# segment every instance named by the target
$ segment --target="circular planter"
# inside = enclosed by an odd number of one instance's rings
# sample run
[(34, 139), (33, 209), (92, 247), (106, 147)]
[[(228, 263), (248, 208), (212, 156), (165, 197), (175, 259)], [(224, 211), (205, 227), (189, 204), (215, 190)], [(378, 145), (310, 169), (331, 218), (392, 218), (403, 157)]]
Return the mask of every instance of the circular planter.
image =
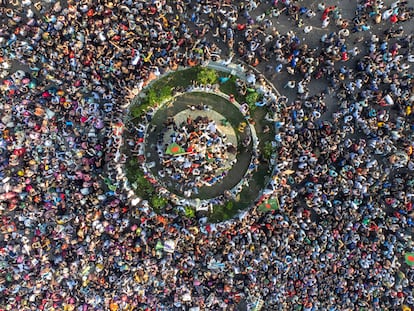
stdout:
[[(201, 85), (194, 81), (199, 75), (196, 70), (205, 70), (197, 67), (172, 73), (155, 81), (139, 94), (135, 101), (129, 108), (129, 114), (125, 123), (124, 140), (130, 143), (123, 146), (123, 151), (127, 158), (125, 169), (130, 185), (139, 198), (148, 200), (155, 212), (178, 212), (189, 217), (197, 215), (201, 217), (207, 216), (212, 221), (226, 220), (242, 210), (250, 206), (260, 193), (257, 189), (250, 193), (252, 187), (259, 183), (265, 184), (263, 173), (257, 178), (258, 167), (269, 164), (260, 164), (259, 157), (262, 152), (256, 129), (262, 125), (261, 117), (256, 120), (250, 113), (255, 107), (246, 103), (250, 97), (256, 100), (261, 96), (253, 88), (244, 96), (239, 95), (235, 86), (236, 76), (213, 70), (220, 79), (210, 84)], [(271, 171), (269, 167), (263, 168), (267, 173)]]

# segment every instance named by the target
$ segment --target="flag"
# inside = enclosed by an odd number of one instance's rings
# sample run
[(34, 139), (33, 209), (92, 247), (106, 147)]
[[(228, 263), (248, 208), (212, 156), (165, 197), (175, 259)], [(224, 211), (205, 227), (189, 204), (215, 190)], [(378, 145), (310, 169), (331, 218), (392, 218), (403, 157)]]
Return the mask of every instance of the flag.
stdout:
[(414, 253), (406, 253), (405, 256), (405, 262), (410, 266), (414, 266)]
[(214, 161), (214, 158), (212, 154), (208, 152), (206, 154), (206, 159), (209, 163), (210, 162)]
[(278, 198), (272, 198), (274, 199), (269, 199), (264, 202), (258, 206), (259, 211), (265, 212), (274, 210), (278, 210), (279, 208), (279, 203), (277, 199)]
[(185, 150), (176, 143), (172, 143), (167, 147), (166, 154), (171, 155), (173, 155), (185, 153)]
[(155, 248), (158, 252), (158, 250), (163, 250), (164, 247), (161, 241), (158, 240)]

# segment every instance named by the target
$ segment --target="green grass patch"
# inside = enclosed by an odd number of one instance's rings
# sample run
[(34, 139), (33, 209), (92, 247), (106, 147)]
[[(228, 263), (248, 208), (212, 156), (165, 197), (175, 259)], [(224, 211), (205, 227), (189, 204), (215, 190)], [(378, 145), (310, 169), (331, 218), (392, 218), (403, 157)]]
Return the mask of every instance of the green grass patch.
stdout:
[(203, 85), (214, 84), (216, 83), (218, 78), (218, 74), (216, 70), (205, 67), (201, 68), (200, 68), (198, 73), (197, 74), (197, 81)]
[[(235, 100), (240, 103), (242, 103), (245, 101), (245, 97), (238, 93), (237, 86), (236, 88), (236, 83), (237, 77), (232, 75), (230, 75), (230, 79), (226, 82), (222, 84), (220, 84), (220, 88), (219, 86), (220, 91), (224, 93), (229, 95), (232, 94), (235, 96)], [(225, 77), (229, 76), (229, 75), (225, 73), (221, 73), (220, 76), (221, 77)]]
[(241, 210), (243, 210), (239, 208), (242, 207), (237, 202), (230, 200), (232, 201), (228, 201), (223, 205), (214, 205), (213, 208), (213, 212), (210, 214), (209, 219), (212, 223), (228, 220), (232, 218)]
[(136, 194), (140, 197), (144, 199), (150, 200), (154, 194), (155, 190), (153, 186), (145, 177), (144, 172), (140, 168), (137, 160), (133, 158), (129, 160), (126, 164), (126, 175), (132, 186)]

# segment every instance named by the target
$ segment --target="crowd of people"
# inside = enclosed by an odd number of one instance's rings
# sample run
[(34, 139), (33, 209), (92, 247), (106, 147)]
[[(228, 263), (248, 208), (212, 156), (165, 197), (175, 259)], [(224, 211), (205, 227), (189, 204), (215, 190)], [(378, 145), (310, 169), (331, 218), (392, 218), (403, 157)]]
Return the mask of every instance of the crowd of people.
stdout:
[[(193, 80), (186, 88), (178, 87), (173, 89), (173, 97), (156, 104), (138, 119), (132, 122), (134, 130), (133, 134), (137, 139), (129, 138), (125, 140), (131, 148), (130, 156), (137, 157), (139, 167), (158, 195), (168, 200), (172, 209), (183, 210), (185, 205), (194, 208), (195, 212), (213, 212), (215, 206), (221, 206), (231, 199), (237, 199), (242, 191), (249, 186), (249, 182), (258, 168), (260, 153), (258, 149), (259, 142), (254, 127), (247, 124), (253, 121), (249, 114), (249, 106), (245, 103), (240, 105), (233, 94), (228, 95), (220, 91), (220, 83), (203, 85)], [(159, 115), (165, 113), (164, 109), (180, 102), (180, 95), (192, 93), (205, 93), (221, 97), (240, 111), (242, 120), (238, 125), (236, 135), (236, 125), (232, 124), (221, 114), (205, 103), (201, 102), (188, 105), (171, 117), (167, 117), (159, 128), (153, 120), (155, 114)], [(259, 104), (267, 103), (276, 95), (270, 91), (269, 86), (260, 84), (256, 90), (266, 90)], [(215, 194), (210, 191), (203, 199), (196, 198), (202, 187), (219, 187)], [(229, 178), (230, 183), (234, 183), (235, 178), (228, 175), (230, 170), (239, 170), (236, 184), (232, 187), (227, 189), (228, 184), (223, 184), (223, 179)], [(237, 155), (243, 151), (248, 157), (242, 162), (249, 161), (237, 167), (234, 165), (238, 162)], [(222, 83), (228, 82), (229, 77), (224, 77)], [(121, 174), (116, 179), (123, 179), (125, 175)], [(253, 91), (256, 86), (250, 85)], [(219, 67), (223, 69), (230, 69), (225, 67)]]
[(217, 127), (215, 120), (211, 119), (207, 116), (202, 117), (198, 113), (194, 120), (189, 114), (184, 123), (178, 124), (173, 119), (166, 123), (165, 131), (161, 135), (158, 147), (161, 155), (163, 169), (158, 171), (158, 175), (163, 178), (166, 176), (172, 177), (174, 183), (180, 187), (179, 192), (185, 192), (187, 197), (191, 196), (193, 190), (196, 194), (200, 187), (214, 185), (224, 178), (232, 165), (229, 160), (229, 147), (235, 154), (237, 146), (227, 142), (227, 135), (222, 135)]
[[(414, 186), (413, 133), (413, 36), (403, 31), (414, 11), (407, 1), (358, 0), (354, 19), (342, 18), (341, 6), (330, 6), (320, 3), (317, 8), (304, 7), (305, 2), (292, 0), (260, 1), (167, 0), (139, 1), (124, 0), (10, 1), (0, 0), (0, 74), (1, 78), (0, 199), (0, 310), (234, 310), (241, 301), (253, 301), (262, 297), (266, 310), (377, 310), (413, 307), (414, 270), (403, 261), (404, 254), (414, 250), (412, 238)], [(296, 98), (271, 99), (263, 105), (276, 129), (275, 144), (278, 153), (273, 178), (262, 194), (279, 196), (280, 210), (264, 214), (253, 207), (232, 220), (218, 224), (199, 223), (197, 219), (154, 213), (148, 203), (134, 196), (121, 169), (127, 158), (120, 152), (126, 102), (154, 79), (168, 71), (218, 61), (225, 65), (239, 59), (276, 81), (286, 72), (291, 78), (280, 92), (295, 90)], [(323, 33), (317, 46), (309, 46), (299, 38), (317, 31), (304, 22), (319, 19)], [(295, 26), (285, 33), (278, 30), (277, 19), (285, 13)], [(314, 95), (311, 84), (316, 80), (327, 80), (328, 89)], [(367, 49), (361, 48), (356, 33), (370, 33)], [(380, 26), (387, 30), (382, 35), (369, 32)], [(250, 71), (249, 81), (256, 82), (255, 71)], [(327, 104), (329, 96), (335, 98), (335, 104)]]

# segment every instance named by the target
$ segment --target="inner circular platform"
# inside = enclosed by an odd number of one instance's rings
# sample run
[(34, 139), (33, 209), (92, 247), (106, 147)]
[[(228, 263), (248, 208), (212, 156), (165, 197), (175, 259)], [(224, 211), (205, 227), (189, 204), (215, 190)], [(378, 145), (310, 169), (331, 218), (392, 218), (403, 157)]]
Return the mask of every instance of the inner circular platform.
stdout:
[(158, 177), (165, 183), (171, 183), (170, 187), (184, 193), (185, 197), (190, 197), (192, 192), (198, 193), (198, 189), (205, 186), (210, 187), (220, 182), (228, 173), (228, 172), (237, 161), (236, 157), (237, 151), (237, 138), (234, 130), (227, 121), (223, 115), (213, 110), (186, 109), (169, 119), (162, 138), (157, 141), (157, 152), (160, 158), (163, 168), (157, 172)]
[[(171, 192), (180, 196), (190, 198), (209, 199), (220, 195), (236, 186), (244, 176), (250, 164), (252, 143), (250, 130), (246, 123), (245, 117), (236, 105), (232, 104), (224, 97), (213, 93), (201, 92), (188, 92), (177, 96), (157, 110), (151, 121), (146, 140), (146, 157), (148, 165), (154, 177), (162, 185)], [(196, 123), (200, 123), (200, 127), (193, 141), (187, 142)], [(184, 143), (180, 141), (179, 136), (185, 136)], [(201, 164), (205, 167), (193, 167), (194, 164)], [(204, 176), (200, 173), (204, 169)], [(172, 167), (168, 166), (172, 161)]]

